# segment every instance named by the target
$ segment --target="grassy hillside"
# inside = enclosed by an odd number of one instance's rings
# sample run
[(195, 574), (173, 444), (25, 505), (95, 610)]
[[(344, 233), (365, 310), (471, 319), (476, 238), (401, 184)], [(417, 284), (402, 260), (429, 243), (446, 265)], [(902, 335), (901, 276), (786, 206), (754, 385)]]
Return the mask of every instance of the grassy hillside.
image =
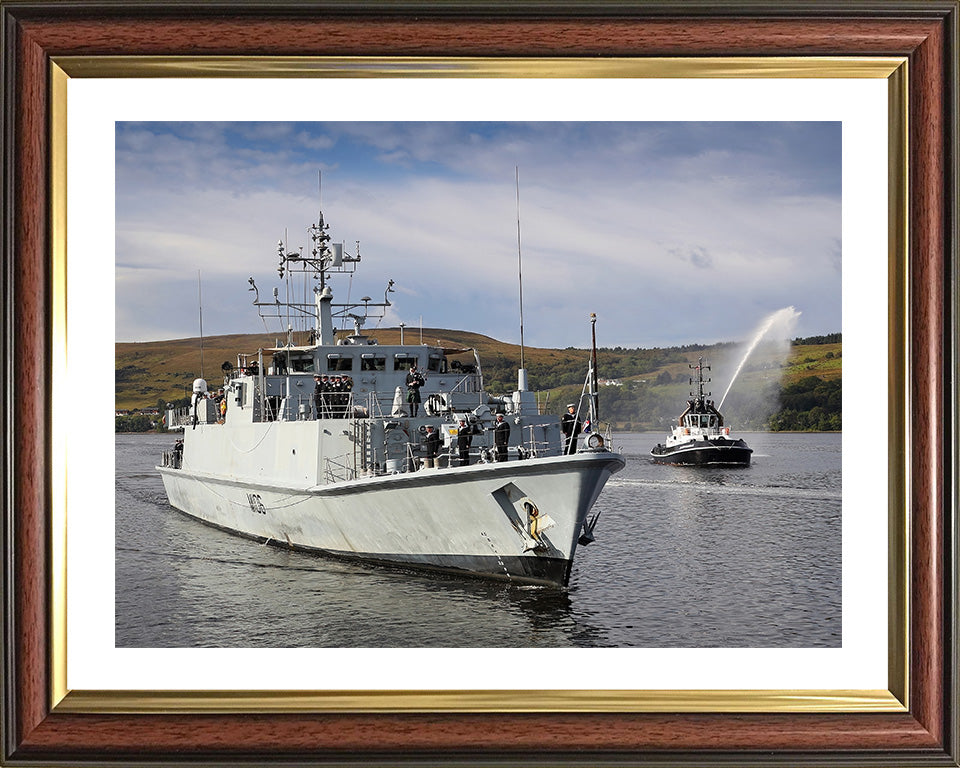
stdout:
[[(837, 430), (841, 429), (841, 410), (842, 362), (840, 343), (820, 345), (794, 345), (790, 347), (785, 363), (781, 364), (781, 354), (759, 348), (747, 361), (730, 390), (722, 408), (728, 424), (736, 429)], [(712, 368), (704, 374), (709, 379), (704, 389), (719, 405), (744, 352), (730, 345), (716, 345), (708, 348), (661, 350), (669, 360), (646, 374), (622, 377), (615, 375), (616, 365), (604, 366), (604, 360), (609, 354), (600, 354), (598, 363), (602, 378), (616, 379), (616, 384), (601, 387), (600, 407), (602, 420), (624, 430), (665, 430), (682, 411), (691, 391), (691, 367), (700, 356)], [(568, 386), (550, 390), (550, 411), (558, 411), (564, 402), (575, 400), (581, 391), (582, 383), (574, 387)]]
[[(839, 428), (839, 397), (842, 368), (841, 343), (798, 344), (791, 345), (785, 365), (781, 366), (781, 352), (761, 345), (747, 360), (723, 408), (729, 422), (737, 428)], [(601, 413), (603, 420), (625, 429), (660, 429), (679, 414), (689, 393), (690, 367), (700, 356), (711, 365), (709, 389), (718, 403), (744, 351), (732, 343), (648, 349), (605, 348), (598, 351), (599, 377), (617, 382), (601, 389)], [(194, 378), (200, 375), (199, 339), (116, 344), (116, 407), (128, 409), (156, 406), (159, 401), (172, 401), (188, 396)], [(524, 354), (531, 387), (539, 393), (547, 411), (561, 413), (564, 403), (580, 395), (590, 357), (587, 349), (544, 349), (527, 347)], [(478, 349), (488, 390), (495, 392), (510, 391), (516, 386), (516, 370), (519, 364), (519, 347), (467, 331), (423, 329), (424, 343)], [(235, 365), (238, 353), (253, 354), (276, 343), (275, 335), (258, 334), (205, 337), (203, 375), (213, 385), (219, 380), (221, 363), (228, 361)], [(399, 344), (399, 328), (368, 332), (382, 344)], [(780, 414), (783, 391), (788, 392), (794, 415), (771, 422), (771, 417)], [(816, 408), (824, 412), (798, 426), (798, 414)], [(406, 329), (404, 342), (420, 342), (420, 329)], [(302, 334), (294, 343), (306, 342)]]
[[(115, 399), (116, 408), (129, 409), (155, 406), (159, 400), (171, 401), (189, 395), (193, 380), (201, 375), (200, 338), (136, 343), (116, 343), (115, 348), (116, 388)], [(480, 355), (487, 381), (492, 384), (503, 383), (503, 388), (514, 387), (520, 348), (473, 332), (430, 329), (424, 328), (423, 343), (453, 347), (476, 348)], [(203, 341), (203, 377), (212, 383), (219, 380), (221, 363), (226, 362), (236, 365), (238, 354), (255, 355), (258, 349), (274, 347), (278, 336), (262, 334), (207, 336)], [(587, 360), (584, 350), (560, 351), (527, 347), (524, 351), (528, 369), (534, 366), (545, 371), (559, 362), (581, 371), (576, 375), (582, 380)], [(400, 344), (400, 329), (385, 329), (366, 333), (382, 344)], [(419, 342), (420, 332), (407, 329), (404, 334), (404, 343)], [(307, 343), (306, 334), (294, 334), (294, 344)]]

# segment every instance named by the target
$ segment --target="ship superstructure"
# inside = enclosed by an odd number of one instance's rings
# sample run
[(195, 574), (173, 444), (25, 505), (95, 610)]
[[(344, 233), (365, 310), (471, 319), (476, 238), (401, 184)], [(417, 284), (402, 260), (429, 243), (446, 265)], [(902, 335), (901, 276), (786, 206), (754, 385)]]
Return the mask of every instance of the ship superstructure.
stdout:
[[(282, 301), (276, 289), (272, 301), (262, 299), (253, 278), (249, 281), (260, 315), (288, 321), (285, 342), (237, 357), (236, 363), (223, 364), (223, 390), (214, 395), (203, 378), (195, 381), (191, 407), (168, 411), (167, 424), (184, 432), (174, 451), (165, 453), (159, 470), (171, 505), (209, 524), (271, 544), (349, 558), (556, 586), (567, 585), (577, 544), (594, 540), (587, 517), (609, 476), (624, 466), (624, 459), (594, 438), (575, 453), (565, 455), (559, 418), (540, 413), (535, 393), (526, 388), (526, 371), (519, 371), (517, 390), (500, 396), (486, 392), (476, 350), (442, 345), (404, 343), (382, 345), (362, 331), (366, 320), (385, 314), (394, 282), (388, 282), (382, 303), (365, 296), (354, 303), (334, 304), (331, 276), (352, 273), (362, 258), (331, 242), (322, 214), (309, 231), (311, 245), (307, 254), (278, 245), (279, 277), (297, 276), (313, 282), (313, 302)], [(294, 343), (291, 318), (308, 316), (315, 324), (305, 342)], [(335, 331), (336, 320), (351, 322), (352, 331)]]

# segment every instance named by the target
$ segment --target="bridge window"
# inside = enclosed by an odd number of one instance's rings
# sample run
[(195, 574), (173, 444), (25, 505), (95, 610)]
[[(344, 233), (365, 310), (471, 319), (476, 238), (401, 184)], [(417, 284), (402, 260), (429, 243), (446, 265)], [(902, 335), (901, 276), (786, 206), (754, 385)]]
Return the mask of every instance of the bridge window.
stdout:
[(443, 360), (442, 355), (436, 354), (430, 354), (428, 362), (428, 370), (434, 372), (440, 372)]
[(293, 372), (306, 373), (312, 373), (314, 370), (314, 361), (312, 357), (292, 357), (290, 361), (290, 366)]
[(417, 356), (406, 354), (396, 354), (394, 360), (394, 371), (409, 371), (413, 366), (417, 364), (418, 360)]
[(327, 354), (327, 370), (331, 372), (353, 371), (353, 358), (350, 356), (345, 356), (338, 354)]
[(363, 354), (361, 357), (361, 371), (386, 371), (386, 360), (385, 356), (376, 356), (372, 354)]

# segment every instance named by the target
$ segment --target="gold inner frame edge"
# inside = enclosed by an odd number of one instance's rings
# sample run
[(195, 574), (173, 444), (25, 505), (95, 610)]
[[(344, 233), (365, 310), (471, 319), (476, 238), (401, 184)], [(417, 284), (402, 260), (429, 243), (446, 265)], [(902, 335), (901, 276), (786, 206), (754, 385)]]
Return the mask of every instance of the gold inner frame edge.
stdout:
[[(908, 264), (907, 169), (907, 61), (905, 57), (552, 58), (340, 57), (258, 57), (66, 56), (51, 58), (50, 92), (50, 207), (54, 373), (53, 394), (54, 508), (51, 515), (51, 705), (57, 712), (124, 713), (361, 712), (778, 712), (906, 712), (909, 687), (908, 563), (909, 529), (905, 499), (909, 476), (888, 445), (890, 479), (889, 518), (888, 660), (889, 690), (669, 690), (441, 691), (162, 691), (70, 690), (67, 685), (66, 464), (56, 393), (63, 390), (66, 367), (66, 186), (67, 86), (70, 78), (361, 77), (688, 78), (876, 78), (888, 79), (888, 209), (890, 337), (889, 341), (891, 438), (908, 436), (906, 276)], [(57, 483), (63, 481), (65, 490), (58, 495)]]
[(217, 56), (203, 57), (157, 56), (61, 56), (52, 59), (69, 77), (128, 78), (174, 77), (183, 78), (246, 77), (254, 78), (287, 77), (434, 77), (614, 78), (888, 78), (906, 61), (903, 57), (793, 57), (601, 58), (561, 58), (333, 57), (284, 56), (270, 57)]

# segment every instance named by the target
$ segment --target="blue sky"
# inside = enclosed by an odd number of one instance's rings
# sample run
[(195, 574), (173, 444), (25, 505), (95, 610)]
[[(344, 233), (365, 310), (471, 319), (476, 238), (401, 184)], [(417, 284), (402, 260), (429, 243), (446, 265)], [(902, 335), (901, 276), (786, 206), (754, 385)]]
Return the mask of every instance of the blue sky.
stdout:
[(358, 239), (363, 259), (355, 278), (333, 283), (336, 301), (367, 295), (380, 299), (388, 278), (397, 281), (392, 306), (381, 326), (422, 325), (477, 331), (505, 341), (519, 341), (515, 168), (519, 167), (525, 342), (544, 347), (587, 346), (590, 311), (598, 314), (598, 341), (604, 346), (651, 346), (745, 340), (766, 315), (789, 305), (801, 312), (797, 336), (841, 330), (841, 127), (839, 122), (543, 123), (222, 123), (116, 123), (116, 332), (118, 342), (196, 337), (198, 269), (202, 280), (205, 334), (264, 331), (247, 289), (251, 275), (265, 297), (277, 282), (276, 243), (285, 236), (290, 249), (308, 245), (306, 230), (319, 210), (318, 171), (323, 173), (322, 207), (332, 238), (352, 252)]

